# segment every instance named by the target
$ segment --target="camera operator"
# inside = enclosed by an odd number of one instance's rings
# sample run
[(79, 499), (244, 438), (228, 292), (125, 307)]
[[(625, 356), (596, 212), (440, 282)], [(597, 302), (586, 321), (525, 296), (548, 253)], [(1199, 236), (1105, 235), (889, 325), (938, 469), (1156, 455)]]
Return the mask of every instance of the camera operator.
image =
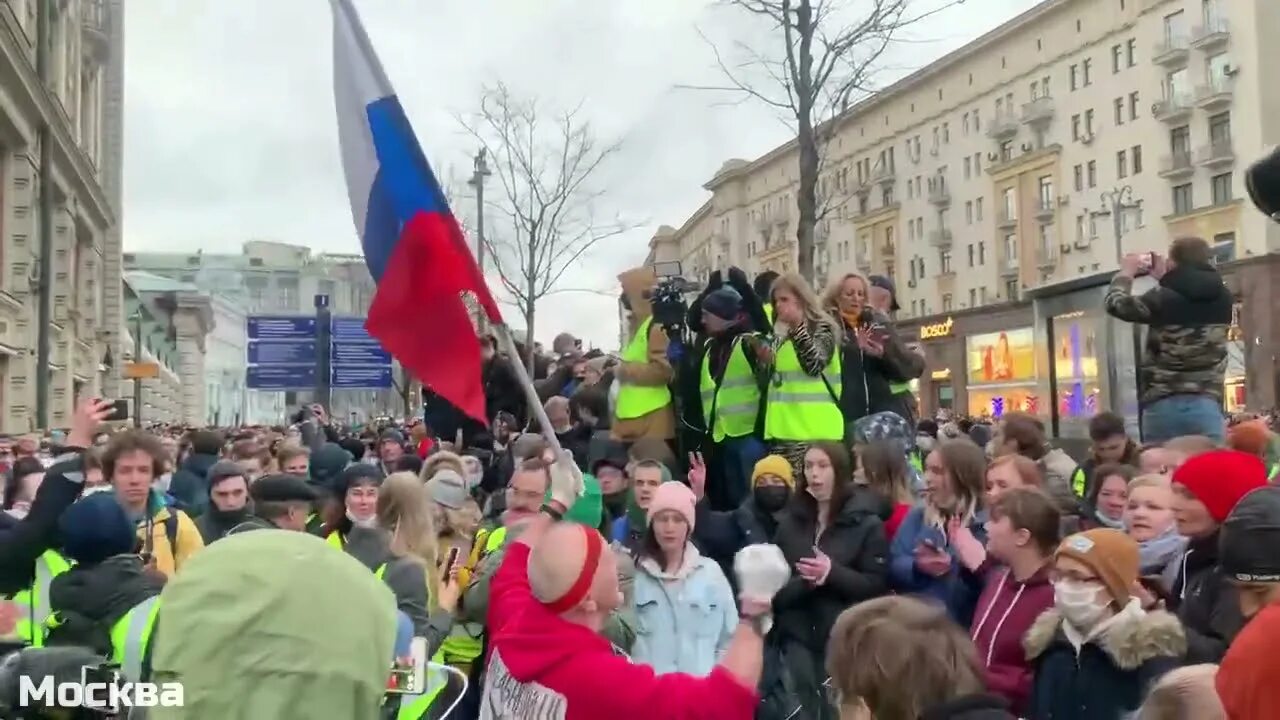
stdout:
[(624, 272), (618, 277), (624, 292), (623, 303), (628, 311), (630, 340), (624, 348), (615, 375), (619, 388), (612, 427), (612, 438), (628, 443), (643, 438), (653, 438), (671, 441), (675, 436), (675, 410), (670, 386), (675, 375), (667, 353), (669, 341), (666, 331), (653, 317), (652, 294), (658, 279), (652, 267), (641, 267)]
[(767, 452), (762, 440), (761, 405), (768, 380), (768, 367), (762, 376), (757, 348), (769, 346), (762, 332), (768, 325), (764, 311), (742, 271), (731, 267), (727, 284), (718, 270), (712, 274), (705, 290), (690, 306), (688, 326), (700, 338), (693, 369), (697, 373), (703, 434), (698, 447), (711, 450), (706, 494), (712, 510), (734, 510), (745, 500), (755, 465)]
[[(1145, 442), (1158, 443), (1183, 435), (1203, 435), (1222, 443), (1226, 431), (1222, 408), (1227, 357), (1227, 337), (1232, 318), (1233, 299), (1213, 263), (1210, 245), (1201, 238), (1186, 237), (1173, 240), (1167, 258), (1151, 253), (1125, 255), (1103, 301), (1108, 314), (1121, 320), (1149, 326), (1144, 357), (1138, 364), (1142, 438)], [(1133, 278), (1148, 273), (1159, 285), (1141, 295), (1132, 295)]]

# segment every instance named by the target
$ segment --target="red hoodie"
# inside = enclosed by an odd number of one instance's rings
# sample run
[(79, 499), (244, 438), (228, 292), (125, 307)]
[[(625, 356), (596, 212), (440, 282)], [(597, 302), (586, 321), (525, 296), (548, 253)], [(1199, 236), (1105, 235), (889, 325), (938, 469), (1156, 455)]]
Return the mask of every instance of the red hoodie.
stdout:
[(1048, 578), (1048, 564), (1024, 583), (1016, 581), (1007, 567), (994, 566), (984, 574), (984, 586), (978, 602), (971, 630), (971, 634), (985, 669), (985, 682), (988, 690), (1008, 700), (1015, 714), (1026, 713), (1033, 677), (1033, 673), (1022, 644), (1022, 637), (1039, 616), (1054, 605), (1054, 590)]
[(509, 549), (491, 584), (487, 623), (491, 636), (491, 653), (482, 695), (481, 718), (536, 718), (540, 720), (651, 720), (752, 720), (759, 697), (720, 666), (703, 679), (679, 673), (657, 676), (649, 666), (634, 664), (597, 633), (552, 614), (532, 597), (527, 575), (529, 546), (517, 543)]

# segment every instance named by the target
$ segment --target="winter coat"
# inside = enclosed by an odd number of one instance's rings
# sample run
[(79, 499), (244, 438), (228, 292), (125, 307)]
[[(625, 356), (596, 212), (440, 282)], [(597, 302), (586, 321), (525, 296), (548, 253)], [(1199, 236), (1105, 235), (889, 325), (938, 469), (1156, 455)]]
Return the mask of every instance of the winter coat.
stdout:
[[(508, 359), (504, 356), (496, 355), (482, 365), (482, 380), (486, 404), (486, 417), (491, 420), (500, 412), (508, 412), (522, 424), (527, 418), (527, 401), (523, 390), (517, 381)], [(452, 435), (446, 437), (452, 439)]]
[(1231, 642), (1246, 624), (1239, 607), (1236, 588), (1218, 565), (1218, 532), (1207, 538), (1191, 540), (1179, 563), (1179, 573), (1172, 592), (1176, 597), (1175, 610), (1185, 629), (1187, 645), (1187, 664), (1220, 663)]
[[(908, 514), (899, 527), (890, 548), (890, 577), (893, 588), (900, 593), (918, 594), (938, 600), (946, 606), (950, 615), (957, 623), (967, 627), (971, 622), (976, 602), (982, 586), (981, 577), (964, 568), (956, 557), (942, 528), (925, 523), (925, 506), (917, 506)], [(936, 578), (923, 574), (916, 568), (915, 551), (926, 540), (952, 554), (951, 572)], [(975, 516), (970, 523), (970, 529), (977, 538), (986, 544), (985, 517)]]
[[(665, 331), (657, 323), (650, 323), (648, 331), (648, 354), (645, 362), (621, 362), (615, 370), (616, 381), (650, 387), (668, 386), (672, 381), (674, 374), (667, 352), (669, 340)], [(674, 439), (676, 426), (673, 403), (641, 416), (642, 417), (625, 419), (614, 418), (611, 427), (612, 438), (624, 442), (631, 442), (641, 438)], [(633, 311), (632, 324), (623, 348), (632, 341), (631, 336), (644, 320), (653, 314), (647, 294), (657, 282), (652, 267), (630, 269), (619, 276), (619, 281)]]
[(1107, 313), (1126, 322), (1148, 325), (1144, 356), (1138, 367), (1140, 374), (1141, 402), (1145, 405), (1167, 397), (1185, 394), (1206, 395), (1222, 403), (1227, 359), (1228, 333), (1232, 322), (1233, 298), (1216, 267), (1187, 265), (1175, 268), (1160, 278), (1158, 286), (1139, 296), (1131, 295), (1133, 279), (1119, 275), (1113, 278), (1104, 300)]
[(193, 521), (200, 534), (206, 546), (223, 537), (233, 528), (249, 520), (251, 516), (248, 508), (227, 512), (219, 511), (211, 503), (202, 514)]
[(33, 583), (36, 559), (46, 550), (56, 545), (58, 541), (57, 525), (62, 512), (77, 500), (84, 488), (84, 478), (81, 451), (72, 449), (72, 454), (59, 457), (47, 470), (26, 517), (0, 530), (0, 594), (11, 595), (29, 587)]
[[(158, 491), (152, 490), (149, 500), (148, 517), (138, 523), (137, 529), (142, 552), (150, 554), (154, 558), (157, 570), (170, 578), (198, 551), (204, 548), (205, 544), (200, 532), (186, 513), (170, 506)], [(170, 542), (170, 527), (174, 528), (175, 543)]]
[(1016, 713), (1025, 711), (1032, 684), (1032, 670), (1022, 645), (1022, 639), (1026, 632), (1045, 611), (1053, 607), (1054, 593), (1047, 566), (1023, 582), (1018, 582), (1007, 567), (993, 565), (983, 573), (984, 587), (977, 604), (971, 634), (983, 665), (986, 687), (1006, 700)]
[(764, 511), (756, 505), (754, 498), (749, 497), (742, 505), (731, 511), (714, 511), (707, 500), (700, 501), (695, 508), (696, 521), (692, 540), (702, 553), (719, 563), (726, 576), (734, 583), (733, 561), (737, 551), (751, 544), (772, 543), (778, 523), (777, 517)]
[(721, 658), (738, 624), (738, 612), (733, 592), (719, 565), (709, 558), (703, 557), (690, 542), (686, 548), (682, 566), (674, 573), (664, 571), (653, 558), (643, 558), (637, 563), (634, 585), (637, 637), (631, 652), (632, 660), (650, 665), (657, 674), (680, 672), (698, 676), (706, 676)]
[(452, 629), (452, 614), (438, 610), (432, 613), (429, 595), (435, 588), (428, 588), (426, 572), (422, 563), (414, 559), (394, 556), (389, 547), (390, 535), (387, 531), (376, 528), (353, 527), (345, 536), (344, 550), (374, 573), (385, 565), (382, 579), (395, 595), (397, 608), (413, 622), (415, 636), (426, 637), (428, 646), (428, 656), (434, 654)]
[(1023, 644), (1035, 670), (1027, 720), (1120, 720), (1139, 707), (1152, 684), (1165, 672), (1178, 667), (1186, 649), (1185, 637), (1178, 619), (1166, 611), (1142, 612), (1135, 599), (1117, 618), (1115, 624), (1100, 636), (1083, 644), (1078, 652), (1064, 634), (1062, 617), (1055, 608), (1046, 612), (1029, 628)]
[[(836, 715), (828, 704), (822, 684), (827, 676), (823, 665), (828, 638), (837, 616), (853, 604), (888, 593), (887, 570), (888, 545), (879, 513), (880, 499), (864, 489), (854, 488), (822, 534), (815, 539), (816, 519), (813, 508), (798, 496), (781, 515), (774, 541), (793, 568), (792, 577), (773, 599), (774, 625), (767, 640), (765, 672), (760, 686), (764, 704), (764, 717), (788, 717), (798, 720), (832, 720)], [(831, 559), (831, 569), (824, 585), (814, 586), (794, 572), (794, 567), (801, 558), (812, 557), (815, 545)]]
[(94, 565), (76, 565), (53, 579), (49, 589), (50, 607), (59, 620), (46, 637), (48, 645), (77, 645), (90, 648), (103, 655), (111, 655), (111, 631), (116, 622), (137, 604), (160, 593), (164, 585), (164, 581), (145, 571), (141, 558), (134, 554), (116, 555)]
[(853, 329), (841, 320), (844, 333), (840, 340), (842, 393), (839, 402), (846, 423), (852, 423), (866, 415), (890, 410), (908, 419), (914, 418), (914, 412), (908, 409), (903, 399), (894, 396), (889, 383), (910, 381), (923, 374), (925, 362), (922, 356), (908, 349), (897, 334), (893, 321), (885, 314), (873, 310), (873, 324), (883, 330), (885, 335), (884, 352), (881, 357), (866, 356), (857, 343)]
[(209, 494), (208, 473), (211, 467), (219, 461), (218, 456), (193, 453), (184, 460), (176, 472), (172, 475), (167, 492), (175, 498), (183, 509), (193, 516), (199, 516), (209, 504)]

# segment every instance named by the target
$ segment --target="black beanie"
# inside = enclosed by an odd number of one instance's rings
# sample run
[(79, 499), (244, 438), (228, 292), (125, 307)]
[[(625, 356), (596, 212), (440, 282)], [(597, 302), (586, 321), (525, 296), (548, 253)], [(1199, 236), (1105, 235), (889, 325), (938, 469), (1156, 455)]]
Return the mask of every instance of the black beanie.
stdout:
[(1269, 583), (1280, 582), (1280, 487), (1268, 486), (1250, 491), (1238, 502), (1222, 525), (1219, 540), (1219, 564), (1226, 577), (1245, 583)]

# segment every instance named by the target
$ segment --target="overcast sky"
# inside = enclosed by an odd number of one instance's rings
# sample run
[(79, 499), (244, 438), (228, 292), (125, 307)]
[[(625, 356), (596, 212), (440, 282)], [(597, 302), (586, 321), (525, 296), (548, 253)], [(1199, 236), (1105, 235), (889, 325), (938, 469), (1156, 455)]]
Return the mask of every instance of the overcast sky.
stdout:
[[(564, 108), (583, 102), (583, 111), (603, 139), (622, 138), (623, 148), (608, 171), (610, 210), (641, 225), (638, 230), (600, 245), (564, 287), (613, 290), (617, 272), (642, 262), (653, 230), (661, 224), (680, 225), (708, 197), (702, 185), (728, 157), (754, 158), (787, 139), (788, 131), (773, 113), (757, 105), (727, 105), (725, 96), (679, 89), (675, 85), (716, 83), (714, 56), (700, 35), (766, 38), (750, 20), (703, 0), (355, 0), (372, 40), (439, 177), (468, 175), (475, 147), (454, 119), (476, 107), (480, 85), (500, 79), (518, 93)], [(125, 242), (127, 250), (198, 249), (233, 252), (245, 239), (260, 238), (307, 245), (317, 252), (358, 253), (338, 152), (331, 83), (331, 18), (323, 0), (184, 0), (177, 2), (134, 0), (126, 4), (126, 93)], [(968, 0), (964, 7), (917, 26), (887, 60), (883, 83), (951, 50), (1035, 4), (1036, 0)], [(564, 293), (543, 301), (534, 333), (544, 342), (563, 329), (609, 349), (617, 345), (616, 301), (595, 293)]]

